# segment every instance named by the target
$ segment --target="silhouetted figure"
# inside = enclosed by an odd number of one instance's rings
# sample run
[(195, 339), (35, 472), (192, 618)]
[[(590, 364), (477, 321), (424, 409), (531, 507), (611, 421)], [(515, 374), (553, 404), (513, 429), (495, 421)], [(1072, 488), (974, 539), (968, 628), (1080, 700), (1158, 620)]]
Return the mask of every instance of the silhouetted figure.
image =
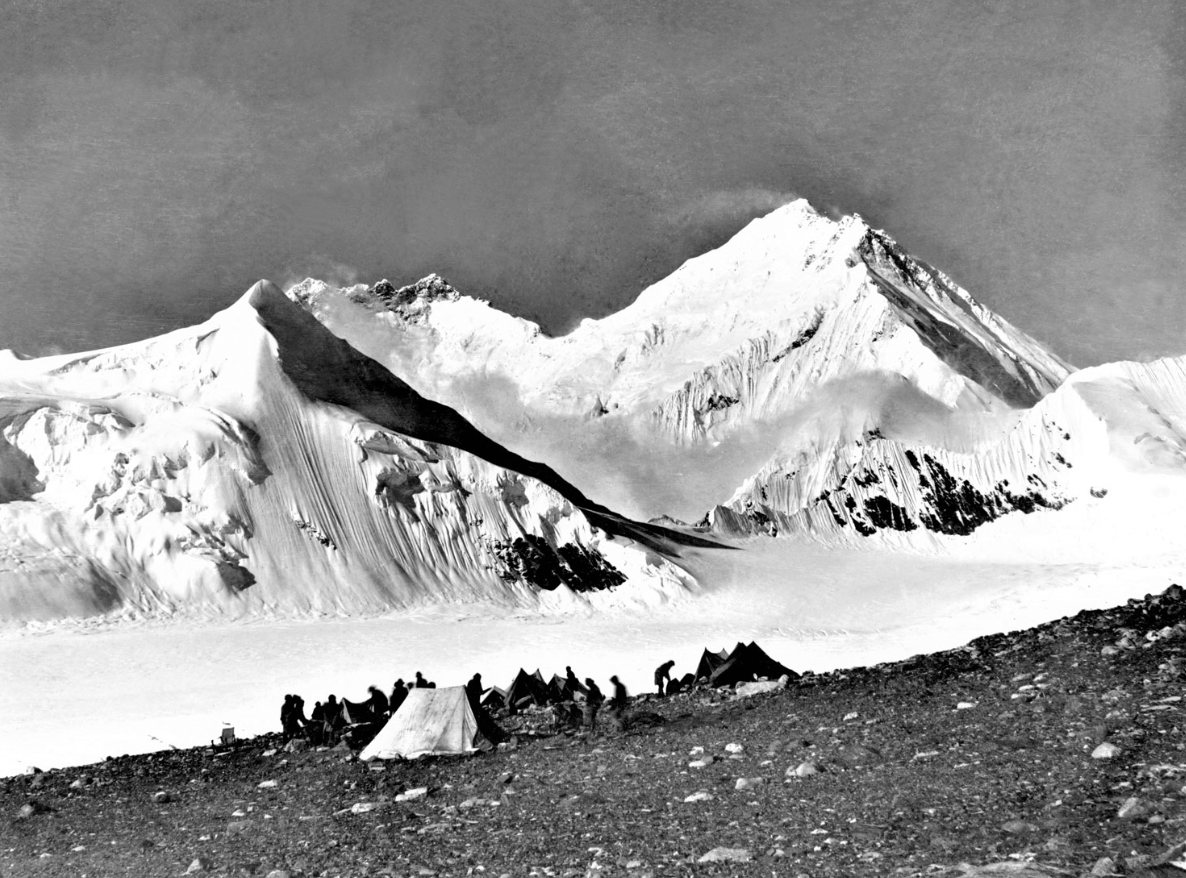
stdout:
[(622, 731), (624, 724), (624, 714), (628, 701), (628, 694), (626, 688), (615, 674), (610, 679), (613, 686), (613, 695), (609, 702), (609, 710), (612, 722), (616, 731)]
[(480, 673), (475, 673), (472, 678), (468, 681), (465, 688), (468, 700), (470, 701), (471, 708), (475, 709), (480, 705), (482, 693), (484, 689)]
[(330, 694), (323, 708), (323, 726), (324, 732), (323, 739), (325, 744), (330, 745), (336, 743), (339, 730), (345, 725), (341, 707), (334, 694)]
[(597, 712), (605, 699), (601, 691), (592, 678), (586, 678), (585, 683), (587, 688), (584, 709), (584, 718), (588, 738), (592, 739), (595, 734)]
[(368, 689), (370, 696), (368, 700), (370, 707), (376, 721), (383, 721), (389, 714), (389, 701), (386, 695), (375, 686), (371, 685)]
[(566, 666), (566, 680), (569, 685), (570, 690), (574, 692), (579, 691), (583, 688), (581, 683), (574, 673), (571, 666)]
[(292, 737), (293, 715), (293, 696), (286, 693), (280, 715), (282, 731), (285, 737)]
[(389, 711), (392, 716), (407, 698), (408, 690), (401, 677), (395, 683), (389, 701)]
[(310, 715), (308, 728), (309, 728), (311, 742), (315, 745), (320, 745), (324, 738), (324, 708), (321, 702), (317, 701)]
[(428, 688), (429, 684), (420, 671), (416, 671), (415, 674), (415, 679), (413, 685), (414, 688)]
[(665, 686), (670, 680), (670, 673), (674, 665), (674, 660), (669, 660), (657, 667), (654, 673), (654, 682), (657, 687), (658, 695), (663, 696), (665, 693)]
[(292, 707), (291, 715), (293, 719), (293, 723), (297, 734), (304, 735), (310, 721), (305, 717), (304, 706), (304, 702), (301, 696), (293, 694)]

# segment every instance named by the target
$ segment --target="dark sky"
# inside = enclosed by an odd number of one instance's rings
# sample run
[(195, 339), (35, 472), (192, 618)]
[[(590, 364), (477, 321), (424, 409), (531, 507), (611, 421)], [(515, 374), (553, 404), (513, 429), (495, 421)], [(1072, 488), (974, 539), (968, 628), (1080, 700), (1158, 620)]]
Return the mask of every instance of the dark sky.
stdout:
[(580, 318), (617, 310), (688, 257), (723, 241), (750, 219), (799, 194), (823, 210), (859, 213), (970, 289), (974, 295), (1078, 365), (1186, 351), (1186, 4), (1176, 2), (857, 0), (477, 0), (470, 2), (8, 0), (0, 8), (0, 344), (33, 354), (114, 344), (206, 318), (260, 277), (410, 281), (434, 269), (468, 292), (562, 332)]

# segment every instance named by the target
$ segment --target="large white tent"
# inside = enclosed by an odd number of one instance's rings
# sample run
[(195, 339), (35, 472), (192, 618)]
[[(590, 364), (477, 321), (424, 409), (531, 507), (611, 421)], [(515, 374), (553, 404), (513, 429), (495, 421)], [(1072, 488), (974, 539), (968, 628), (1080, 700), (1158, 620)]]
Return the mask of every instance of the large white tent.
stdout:
[(404, 758), (412, 758), (428, 754), (458, 754), (474, 752), (485, 738), (479, 730), (478, 722), (470, 706), (464, 686), (439, 688), (415, 688), (410, 690), (406, 699), (380, 732), (361, 753), (361, 760)]

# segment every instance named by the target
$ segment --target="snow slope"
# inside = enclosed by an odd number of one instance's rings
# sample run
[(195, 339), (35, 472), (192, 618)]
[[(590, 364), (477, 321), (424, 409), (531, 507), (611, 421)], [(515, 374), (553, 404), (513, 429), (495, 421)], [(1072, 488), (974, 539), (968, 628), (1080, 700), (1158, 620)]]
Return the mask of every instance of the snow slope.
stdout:
[[(696, 517), (725, 500), (790, 437), (818, 447), (858, 437), (870, 429), (915, 431), (919, 421), (962, 435), (998, 431), (1011, 410), (1031, 407), (1063, 381), (1070, 369), (1036, 342), (984, 308), (943, 274), (906, 255), (892, 240), (854, 216), (833, 222), (799, 200), (754, 221), (719, 249), (690, 260), (619, 313), (582, 323), (562, 338), (546, 337), (537, 326), (460, 294), (436, 275), (398, 291), (389, 283), (340, 289), (309, 279), (288, 292), (335, 332), (405, 377), (416, 388), (459, 409), (502, 442), (548, 461), (587, 493), (636, 516)], [(823, 408), (843, 410), (844, 423), (826, 423), (803, 414)]]
[(1018, 419), (1005, 434), (968, 452), (887, 438), (874, 431), (852, 441), (838, 439), (829, 447), (783, 448), (725, 504), (709, 515), (716, 530), (735, 533), (780, 532), (870, 536), (880, 531), (965, 536), (1008, 513), (1058, 509), (1084, 498), (1104, 499), (1113, 490), (1130, 491), (1135, 484), (1156, 484), (1156, 495), (1186, 498), (1186, 361), (1186, 357), (1148, 363), (1116, 363), (1080, 371)]
[[(660, 601), (682, 593), (691, 580), (650, 549), (671, 546), (662, 529), (634, 524), (591, 502), (547, 467), (530, 462), (491, 441), (450, 408), (423, 398), (398, 378), (336, 338), (270, 283), (260, 282), (230, 308), (201, 325), (109, 350), (31, 360), (0, 353), (0, 618), (13, 621), (186, 612), (229, 615), (359, 613), (453, 601), (536, 607), (625, 600)], [(624, 581), (612, 594), (594, 594)]]

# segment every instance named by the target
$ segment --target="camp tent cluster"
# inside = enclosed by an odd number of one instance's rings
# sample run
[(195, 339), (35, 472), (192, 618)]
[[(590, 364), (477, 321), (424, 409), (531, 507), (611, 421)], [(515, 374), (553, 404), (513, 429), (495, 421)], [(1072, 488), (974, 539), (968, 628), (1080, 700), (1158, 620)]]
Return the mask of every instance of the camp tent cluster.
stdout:
[(791, 680), (798, 679), (800, 675), (771, 658), (753, 640), (748, 644), (738, 642), (732, 651), (726, 650), (715, 652), (704, 649), (694, 675), (686, 675), (681, 681), (689, 685), (700, 680), (714, 687), (733, 686), (738, 683), (755, 681), (760, 679), (777, 680), (784, 676)]
[[(464, 754), (490, 748), (505, 738), (505, 734), (492, 719), (489, 712), (503, 709), (514, 711), (528, 706), (579, 700), (586, 688), (573, 678), (556, 675), (546, 682), (538, 669), (532, 674), (521, 668), (507, 688), (492, 687), (483, 693), (479, 703), (471, 703), (465, 687), (411, 688), (406, 699), (360, 755), (362, 760), (401, 758), (409, 759), (424, 755)], [(689, 688), (699, 681), (718, 688), (758, 680), (798, 679), (799, 675), (768, 656), (755, 642), (737, 644), (733, 649), (716, 652), (705, 649), (694, 674), (686, 674), (679, 681), (679, 688)], [(360, 710), (366, 706), (344, 701), (346, 711)]]

